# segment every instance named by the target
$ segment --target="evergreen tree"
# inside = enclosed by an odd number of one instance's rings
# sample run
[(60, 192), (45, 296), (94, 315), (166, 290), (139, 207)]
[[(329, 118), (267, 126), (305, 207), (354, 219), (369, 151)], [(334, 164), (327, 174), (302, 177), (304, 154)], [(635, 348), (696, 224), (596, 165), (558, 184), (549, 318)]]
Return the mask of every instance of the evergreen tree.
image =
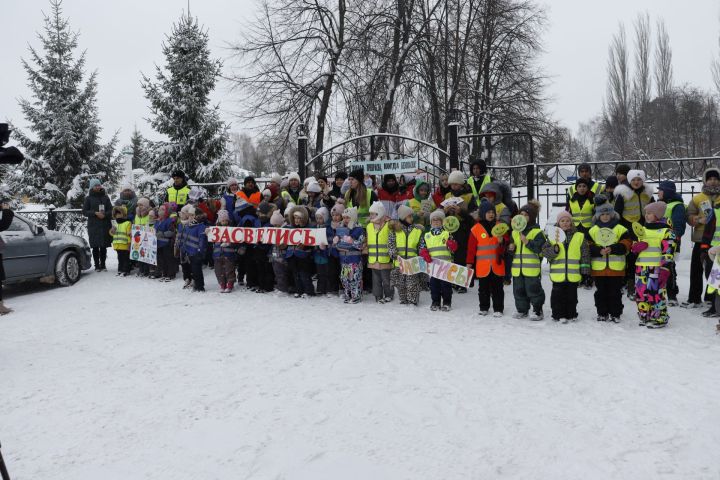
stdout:
[(142, 168), (145, 154), (143, 145), (144, 141), (143, 137), (137, 129), (136, 126), (131, 137), (131, 143), (130, 147), (132, 152), (132, 160), (131, 167), (133, 170), (138, 168)]
[(45, 17), (44, 35), (39, 35), (44, 52), (29, 47), (31, 62), (23, 59), (22, 63), (28, 75), (33, 100), (20, 99), (19, 103), (32, 133), (33, 138), (16, 128), (15, 135), (25, 151), (26, 159), (10, 180), (11, 189), (15, 194), (40, 203), (56, 202), (76, 206), (82, 204), (90, 177), (97, 177), (111, 184), (117, 180), (120, 170), (118, 160), (112, 156), (117, 142), (117, 132), (108, 144), (100, 144), (100, 129), (96, 101), (97, 89), (96, 72), (91, 73), (84, 85), (85, 67), (85, 56), (84, 52), (76, 59), (73, 54), (78, 45), (78, 33), (70, 31), (68, 19), (62, 18), (61, 0), (51, 0), (51, 14)]
[(166, 136), (168, 141), (148, 142), (146, 171), (170, 173), (177, 169), (183, 170), (187, 176), (197, 182), (223, 181), (230, 172), (230, 160), (225, 156), (228, 137), (228, 127), (220, 120), (219, 107), (210, 105), (209, 94), (214, 88), (222, 66), (221, 60), (210, 59), (209, 35), (202, 30), (195, 18), (183, 15), (161, 47), (166, 58), (165, 70), (157, 66), (154, 83), (143, 74), (143, 86), (146, 97), (150, 102), (153, 117), (150, 122), (155, 131)]

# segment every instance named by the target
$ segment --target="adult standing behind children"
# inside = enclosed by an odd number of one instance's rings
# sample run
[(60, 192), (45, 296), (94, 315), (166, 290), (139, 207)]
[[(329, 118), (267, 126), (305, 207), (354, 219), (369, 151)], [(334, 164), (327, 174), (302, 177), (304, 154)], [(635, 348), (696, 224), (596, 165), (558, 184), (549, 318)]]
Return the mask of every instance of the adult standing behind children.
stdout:
[(87, 223), (88, 240), (91, 248), (95, 271), (107, 271), (106, 266), (107, 248), (111, 247), (112, 243), (112, 238), (109, 233), (112, 226), (110, 217), (112, 210), (112, 204), (99, 179), (91, 179), (89, 183), (90, 188), (88, 194), (85, 198), (83, 205), (83, 215), (88, 218)]
[(180, 211), (182, 207), (186, 205), (189, 199), (190, 191), (185, 174), (182, 170), (176, 170), (171, 175), (173, 183), (171, 186), (166, 189), (165, 202), (176, 203), (177, 207), (176, 210)]

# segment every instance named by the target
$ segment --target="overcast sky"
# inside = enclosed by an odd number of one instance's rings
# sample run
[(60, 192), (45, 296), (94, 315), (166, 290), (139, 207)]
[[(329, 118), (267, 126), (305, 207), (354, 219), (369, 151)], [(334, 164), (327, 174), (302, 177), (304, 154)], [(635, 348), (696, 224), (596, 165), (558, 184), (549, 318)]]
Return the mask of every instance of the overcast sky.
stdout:
[[(621, 21), (628, 27), (628, 40), (632, 39), (632, 23), (639, 12), (648, 11), (654, 19), (664, 17), (670, 35), (676, 83), (688, 83), (704, 88), (711, 88), (710, 62), (718, 50), (720, 2), (716, 0), (591, 0), (552, 0), (547, 3), (549, 24), (543, 40), (546, 52), (540, 61), (550, 78), (548, 93), (552, 99), (550, 110), (554, 117), (572, 129), (600, 111), (605, 90), (608, 46)], [(99, 110), (105, 138), (118, 128), (121, 132), (121, 144), (126, 144), (135, 124), (144, 133), (152, 133), (144, 119), (149, 113), (140, 84), (140, 73), (154, 74), (154, 63), (162, 64), (161, 43), (187, 5), (187, 0), (125, 0), (119, 1), (65, 0), (63, 7), (73, 29), (80, 31), (80, 48), (87, 50), (87, 66), (99, 72)], [(0, 51), (1, 72), (0, 119), (10, 119), (21, 126), (25, 123), (15, 99), (30, 96), (26, 76), (19, 58), (29, 58), (27, 45), (39, 46), (36, 34), (43, 26), (42, 11), (49, 12), (48, 0), (3, 0), (2, 10), (4, 43)], [(243, 24), (255, 17), (253, 0), (192, 0), (191, 11), (209, 31), (211, 46), (216, 56), (225, 59), (229, 55), (224, 43), (237, 39)], [(243, 126), (231, 118), (233, 96), (221, 84), (215, 94), (234, 130), (242, 130)]]

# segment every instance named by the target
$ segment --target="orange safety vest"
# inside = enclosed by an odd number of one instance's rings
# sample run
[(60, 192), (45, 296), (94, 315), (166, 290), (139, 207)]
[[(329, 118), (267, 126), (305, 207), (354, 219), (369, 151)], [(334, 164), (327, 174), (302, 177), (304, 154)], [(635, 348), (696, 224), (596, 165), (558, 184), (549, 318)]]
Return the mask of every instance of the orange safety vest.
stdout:
[(237, 197), (244, 199), (247, 202), (257, 207), (262, 200), (262, 196), (261, 192), (257, 192), (253, 193), (248, 197), (241, 189), (236, 193)]
[(475, 237), (477, 245), (475, 255), (475, 274), (477, 278), (483, 278), (488, 276), (491, 270), (496, 275), (501, 276), (505, 276), (505, 265), (500, 254), (500, 245), (498, 239), (487, 232), (481, 224), (477, 222), (471, 230), (471, 234)]

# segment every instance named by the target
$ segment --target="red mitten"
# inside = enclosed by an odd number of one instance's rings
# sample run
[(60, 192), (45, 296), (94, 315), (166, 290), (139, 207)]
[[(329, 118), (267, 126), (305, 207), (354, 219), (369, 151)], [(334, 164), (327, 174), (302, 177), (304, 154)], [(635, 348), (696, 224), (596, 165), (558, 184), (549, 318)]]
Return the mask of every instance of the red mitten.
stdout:
[(661, 289), (666, 287), (671, 274), (670, 270), (666, 268), (660, 268), (659, 275), (658, 273), (658, 278), (659, 288), (662, 288)]
[(632, 253), (637, 254), (647, 249), (648, 247), (648, 243), (643, 241), (641, 241), (633, 244), (631, 249)]
[(457, 250), (458, 246), (457, 242), (453, 239), (448, 239), (446, 243), (447, 248), (452, 252), (454, 253)]
[(425, 248), (424, 248), (420, 250), (420, 255), (427, 263), (431, 263), (432, 262), (432, 258), (429, 251)]

